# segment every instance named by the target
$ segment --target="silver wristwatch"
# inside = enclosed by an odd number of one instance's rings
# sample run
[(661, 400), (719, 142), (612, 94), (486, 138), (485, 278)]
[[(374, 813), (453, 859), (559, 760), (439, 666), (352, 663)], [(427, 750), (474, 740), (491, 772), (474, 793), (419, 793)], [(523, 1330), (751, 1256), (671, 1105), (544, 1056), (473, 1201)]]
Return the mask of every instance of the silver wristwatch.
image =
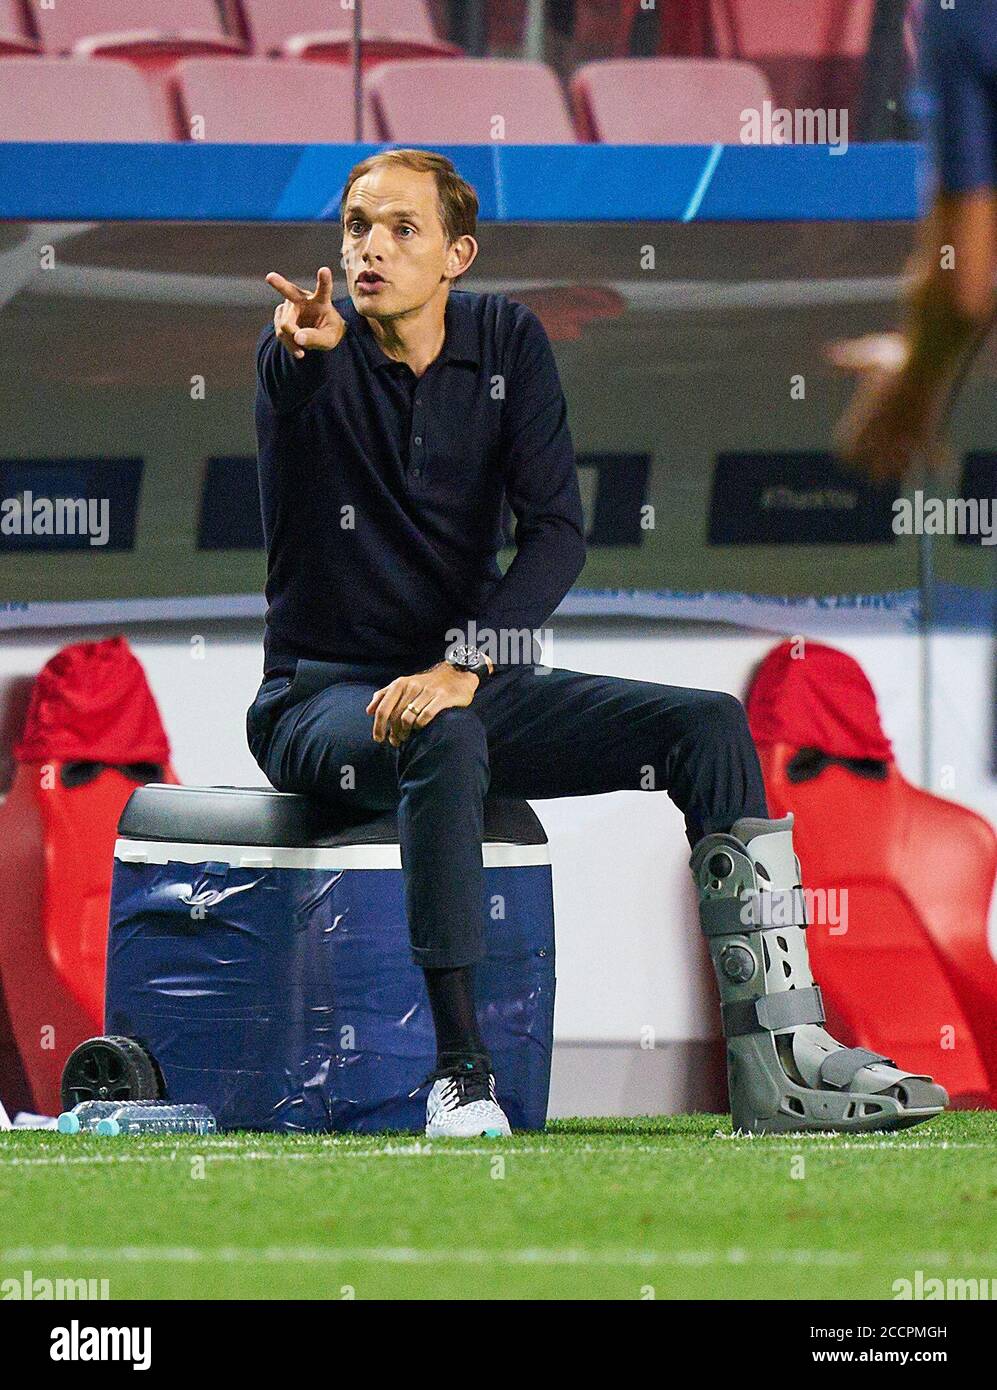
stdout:
[(484, 653), (479, 647), (467, 645), (455, 645), (446, 654), (446, 661), (457, 670), (473, 672), (482, 679), (489, 675), (489, 666)]

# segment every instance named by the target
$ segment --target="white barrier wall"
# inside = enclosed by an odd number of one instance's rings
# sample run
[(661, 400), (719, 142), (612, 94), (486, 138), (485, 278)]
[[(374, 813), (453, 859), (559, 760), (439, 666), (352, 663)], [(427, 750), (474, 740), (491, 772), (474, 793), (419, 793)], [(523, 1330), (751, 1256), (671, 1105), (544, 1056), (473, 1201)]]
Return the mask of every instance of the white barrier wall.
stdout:
[[(552, 1113), (615, 1113), (709, 1105), (716, 1091), (718, 1016), (706, 955), (698, 929), (682, 817), (664, 792), (620, 792), (602, 796), (534, 802), (550, 838), (558, 934), (557, 1060), (552, 1097)], [(245, 744), (244, 718), (261, 678), (261, 625), (247, 621), (200, 626), (193, 642), (190, 624), (125, 629), (132, 647), (145, 668), (172, 743), (174, 764), (181, 781), (201, 784), (266, 785)], [(554, 624), (545, 659), (560, 667), (733, 692), (743, 698), (754, 667), (781, 638), (717, 625), (566, 619)], [(993, 696), (992, 641), (984, 633), (933, 638), (935, 789), (997, 822), (997, 782), (987, 772)], [(824, 639), (854, 655), (869, 676), (903, 774), (920, 783), (919, 646), (915, 636), (847, 636)], [(11, 698), (63, 644), (112, 635), (106, 630), (4, 635), (0, 648), (0, 728), (9, 729)], [(991, 950), (997, 942), (997, 902), (991, 910)]]

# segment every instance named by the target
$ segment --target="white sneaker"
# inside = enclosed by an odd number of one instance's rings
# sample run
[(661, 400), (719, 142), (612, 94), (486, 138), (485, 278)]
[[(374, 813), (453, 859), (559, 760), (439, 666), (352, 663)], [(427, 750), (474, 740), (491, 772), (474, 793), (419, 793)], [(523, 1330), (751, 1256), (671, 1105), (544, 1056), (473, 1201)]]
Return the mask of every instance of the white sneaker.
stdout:
[(507, 1118), (497, 1102), (493, 1075), (486, 1071), (483, 1063), (466, 1062), (456, 1071), (435, 1075), (434, 1083), (427, 1100), (426, 1136), (430, 1138), (465, 1137), (492, 1137), (509, 1136), (511, 1132)]

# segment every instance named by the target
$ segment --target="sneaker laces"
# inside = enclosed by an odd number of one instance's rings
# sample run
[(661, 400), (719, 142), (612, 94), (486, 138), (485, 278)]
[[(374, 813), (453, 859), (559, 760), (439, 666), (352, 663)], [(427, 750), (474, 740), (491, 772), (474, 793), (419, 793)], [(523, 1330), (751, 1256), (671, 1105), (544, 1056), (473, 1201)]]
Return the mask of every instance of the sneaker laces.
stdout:
[(437, 1070), (429, 1074), (422, 1085), (432, 1085), (441, 1080), (449, 1083), (443, 1088), (442, 1099), (448, 1108), (458, 1108), (476, 1101), (490, 1101), (494, 1099), (491, 1087), (491, 1075), (487, 1066), (481, 1061), (466, 1061)]

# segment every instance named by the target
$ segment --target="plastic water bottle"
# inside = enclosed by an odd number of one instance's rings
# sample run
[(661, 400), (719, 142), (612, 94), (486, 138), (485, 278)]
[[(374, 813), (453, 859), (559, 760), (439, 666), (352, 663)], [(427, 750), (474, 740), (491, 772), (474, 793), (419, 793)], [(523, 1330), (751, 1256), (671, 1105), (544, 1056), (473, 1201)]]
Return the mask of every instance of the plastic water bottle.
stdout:
[(217, 1123), (214, 1116), (206, 1106), (198, 1104), (176, 1104), (138, 1101), (116, 1105), (113, 1112), (98, 1119), (94, 1129), (95, 1134), (107, 1137), (128, 1134), (212, 1134), (217, 1132)]
[[(81, 1132), (96, 1132), (96, 1126), (100, 1120), (113, 1116), (126, 1103), (121, 1100), (81, 1101), (72, 1110), (63, 1112), (59, 1115), (56, 1127), (62, 1134), (75, 1134)], [(147, 1099), (141, 1102), (143, 1107), (161, 1109), (176, 1109), (170, 1101)]]
[(98, 1120), (114, 1113), (121, 1105), (121, 1101), (88, 1101), (79, 1103), (69, 1111), (62, 1112), (58, 1117), (57, 1128), (60, 1133), (68, 1135), (75, 1134), (81, 1131), (93, 1131)]

